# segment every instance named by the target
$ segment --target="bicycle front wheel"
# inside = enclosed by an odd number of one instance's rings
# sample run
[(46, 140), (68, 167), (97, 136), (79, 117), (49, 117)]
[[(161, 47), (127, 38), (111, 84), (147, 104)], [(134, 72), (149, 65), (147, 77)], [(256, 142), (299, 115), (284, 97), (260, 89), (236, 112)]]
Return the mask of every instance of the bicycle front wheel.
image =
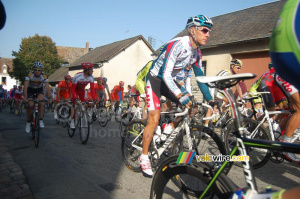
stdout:
[[(269, 140), (271, 139), (269, 134), (263, 126), (259, 126), (255, 132), (254, 131), (258, 124), (258, 122), (252, 119), (248, 118), (242, 118), (242, 126), (246, 129), (247, 133), (246, 134), (252, 139), (260, 139)], [(265, 165), (268, 161), (270, 157), (270, 151), (266, 149), (250, 147), (248, 151), (249, 151), (249, 156), (252, 163), (254, 169), (257, 169)], [(226, 132), (224, 132), (224, 139), (225, 147), (228, 153), (229, 154), (234, 146), (236, 145), (236, 133), (235, 135), (236, 130), (232, 119), (227, 125), (229, 125)], [(234, 162), (234, 164), (240, 167), (242, 167), (243, 166), (241, 162)]]
[[(178, 178), (186, 179), (185, 181), (194, 182), (188, 186), (193, 186), (194, 193), (197, 198), (199, 198), (203, 192), (204, 192), (213, 176), (208, 172), (212, 165), (211, 163), (199, 163), (194, 159), (191, 164), (176, 164), (179, 155), (173, 155), (164, 160), (160, 165), (155, 174), (152, 182), (150, 196), (151, 199), (172, 198), (189, 198), (189, 196), (186, 196), (185, 190), (178, 189), (178, 185), (174, 184), (171, 179)], [(221, 173), (213, 184), (209, 189), (204, 198), (229, 198), (232, 193), (239, 188), (223, 173)]]
[(80, 139), (82, 144), (86, 144), (89, 138), (90, 128), (90, 123), (89, 123), (87, 114), (84, 112), (82, 112), (81, 118), (79, 120), (79, 127), (80, 125), (79, 129)]
[(101, 127), (105, 127), (107, 125), (108, 121), (108, 115), (106, 107), (100, 107), (98, 111), (98, 121)]
[(67, 129), (69, 137), (73, 138), (71, 137), (73, 137), (75, 132), (75, 128), (73, 129), (70, 128), (70, 124), (68, 122), (67, 124)]
[[(218, 154), (226, 155), (227, 153), (224, 145), (220, 137), (211, 129), (200, 125), (196, 125), (191, 127), (191, 134), (195, 136), (195, 142), (196, 146), (195, 145), (193, 149), (194, 151), (197, 146), (197, 149), (199, 153), (198, 155), (202, 155), (206, 154), (213, 155), (220, 155)], [(171, 154), (177, 154), (181, 152), (182, 151), (188, 151), (187, 135), (183, 135), (182, 133), (175, 141), (172, 145), (171, 148)]]
[(32, 136), (34, 140), (35, 147), (37, 148), (39, 144), (39, 137), (40, 131), (39, 120), (39, 116), (37, 113), (33, 120), (32, 131)]
[[(139, 156), (141, 155), (142, 141), (143, 134), (139, 135), (144, 129), (146, 125), (144, 122), (140, 121), (133, 121), (127, 125), (124, 131), (122, 139), (121, 148), (123, 160), (126, 166), (131, 170), (135, 172), (139, 172), (141, 171), (140, 164), (138, 161)], [(137, 146), (137, 147), (133, 146), (133, 144)], [(140, 149), (136, 148), (140, 146)]]

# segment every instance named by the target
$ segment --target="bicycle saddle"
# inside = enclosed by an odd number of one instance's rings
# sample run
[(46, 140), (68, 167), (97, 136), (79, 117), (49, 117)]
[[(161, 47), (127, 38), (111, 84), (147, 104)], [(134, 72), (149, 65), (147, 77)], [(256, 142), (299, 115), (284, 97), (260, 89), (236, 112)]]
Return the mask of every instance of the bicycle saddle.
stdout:
[(222, 89), (231, 87), (235, 85), (241, 81), (242, 80), (255, 78), (256, 76), (255, 74), (251, 73), (244, 73), (240, 74), (236, 74), (227, 76), (200, 76), (196, 77), (197, 82), (206, 83), (209, 87)]

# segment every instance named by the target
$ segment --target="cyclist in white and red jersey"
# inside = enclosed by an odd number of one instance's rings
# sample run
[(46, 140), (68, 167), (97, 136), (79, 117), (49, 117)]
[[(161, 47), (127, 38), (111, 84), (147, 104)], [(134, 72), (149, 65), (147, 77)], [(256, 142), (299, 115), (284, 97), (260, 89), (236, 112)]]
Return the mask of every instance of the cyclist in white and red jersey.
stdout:
[[(93, 63), (83, 63), (81, 64), (83, 71), (76, 74), (75, 75), (73, 78), (72, 87), (72, 100), (74, 105), (76, 99), (79, 98), (81, 102), (87, 101), (86, 93), (85, 88), (88, 84), (90, 84), (91, 94), (93, 100), (95, 100), (95, 99), (94, 78), (92, 74), (93, 74)], [(71, 117), (70, 128), (75, 128), (74, 121), (74, 114), (72, 114)]]
[[(201, 45), (205, 45), (210, 35), (210, 32), (213, 25), (212, 21), (207, 17), (203, 15), (198, 15), (189, 18), (186, 25), (189, 35), (187, 36), (176, 38), (165, 44), (156, 60), (154, 60), (151, 66), (146, 79), (147, 97), (147, 104), (149, 112), (148, 121), (143, 134), (143, 147), (142, 154), (139, 158), (140, 163), (143, 173), (146, 177), (152, 177), (153, 174), (148, 154), (149, 147), (153, 137), (154, 131), (158, 124), (160, 117), (160, 97), (163, 95), (170, 100), (190, 108), (191, 104), (190, 95), (186, 89), (173, 80), (181, 70), (192, 65), (194, 72), (196, 76), (202, 76), (204, 75), (202, 67), (202, 54), (200, 49)], [(197, 82), (207, 102), (212, 101), (212, 97), (206, 84), (200, 83)]]
[(17, 108), (19, 105), (20, 100), (23, 100), (23, 86), (21, 85), (19, 85), (17, 90), (16, 90), (14, 95), (15, 103), (15, 113), (17, 116), (18, 112), (18, 108)]

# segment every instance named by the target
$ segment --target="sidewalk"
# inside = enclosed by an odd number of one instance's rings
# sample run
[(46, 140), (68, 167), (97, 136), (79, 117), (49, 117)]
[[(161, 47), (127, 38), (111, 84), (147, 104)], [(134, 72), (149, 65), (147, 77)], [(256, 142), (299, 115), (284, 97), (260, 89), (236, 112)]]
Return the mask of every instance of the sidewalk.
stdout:
[(0, 133), (0, 198), (3, 199), (33, 199), (33, 196), (31, 192), (30, 188), (26, 182), (25, 176), (24, 176), (22, 168), (15, 162), (12, 156), (9, 152), (8, 148), (4, 139)]

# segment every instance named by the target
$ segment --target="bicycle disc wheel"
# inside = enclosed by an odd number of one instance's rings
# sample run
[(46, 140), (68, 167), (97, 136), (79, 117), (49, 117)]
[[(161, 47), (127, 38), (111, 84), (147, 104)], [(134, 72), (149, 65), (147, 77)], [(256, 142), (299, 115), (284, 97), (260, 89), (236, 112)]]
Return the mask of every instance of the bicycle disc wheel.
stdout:
[[(263, 126), (259, 126), (258, 130), (250, 137), (251, 134), (257, 126), (258, 122), (252, 119), (248, 118), (242, 118), (242, 126), (246, 129), (247, 133), (247, 137), (248, 136), (252, 139), (260, 139), (269, 140), (271, 139), (269, 134)], [(271, 154), (269, 150), (260, 148), (249, 147), (248, 152), (249, 150), (249, 157), (252, 163), (254, 169), (257, 169), (263, 166), (267, 163), (269, 159)], [(224, 132), (224, 141), (227, 152), (229, 154), (234, 146), (236, 145), (236, 135), (234, 132), (236, 131), (233, 120), (226, 125), (229, 125), (226, 132)], [(240, 167), (243, 167), (242, 162), (234, 162), (234, 164)]]
[[(188, 186), (193, 186), (194, 193), (197, 198), (199, 198), (206, 188), (208, 184), (213, 176), (207, 171), (212, 167), (212, 163), (204, 163), (206, 162), (199, 163), (194, 159), (191, 164), (176, 164), (179, 155), (173, 155), (164, 160), (160, 165), (155, 174), (152, 182), (150, 196), (151, 199), (172, 198), (190, 198), (182, 189), (178, 189), (178, 185), (174, 184), (171, 179), (174, 178), (178, 178), (178, 177), (187, 179), (192, 182), (194, 183)], [(238, 187), (223, 173), (221, 173), (215, 182), (210, 188), (206, 194), (204, 198), (228, 198)]]
[(132, 146), (132, 142), (135, 140), (134, 144), (141, 148), (142, 148), (142, 140), (143, 134), (141, 134), (138, 138), (139, 133), (143, 131), (146, 125), (144, 122), (140, 121), (133, 121), (127, 125), (122, 138), (121, 148), (123, 160), (126, 166), (131, 170), (135, 172), (139, 172), (141, 171), (140, 164), (138, 161), (138, 159), (141, 154), (141, 149), (137, 149), (136, 147)]
[(79, 120), (80, 120), (80, 125), (79, 129), (80, 139), (82, 144), (86, 144), (89, 138), (90, 128), (90, 124), (87, 117), (88, 117), (86, 113), (84, 112), (83, 111), (82, 116)]

